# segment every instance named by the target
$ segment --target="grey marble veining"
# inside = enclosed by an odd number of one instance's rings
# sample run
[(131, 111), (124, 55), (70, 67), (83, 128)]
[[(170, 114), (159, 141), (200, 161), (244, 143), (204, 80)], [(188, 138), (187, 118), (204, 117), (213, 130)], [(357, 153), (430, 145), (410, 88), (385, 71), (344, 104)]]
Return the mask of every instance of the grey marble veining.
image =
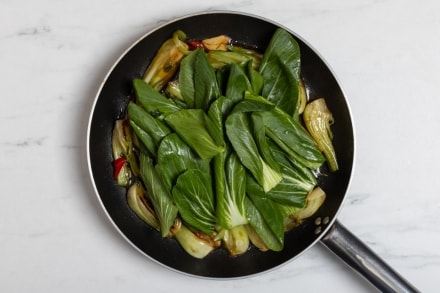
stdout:
[(103, 79), (117, 58), (135, 41), (150, 30), (176, 17), (207, 10), (233, 10), (264, 16), (291, 29), (317, 49), (335, 71), (349, 99), (356, 130), (357, 156), (352, 184), (338, 218), (348, 228), (423, 292), (437, 292), (437, 276), (440, 269), (440, 181), (437, 177), (440, 145), (439, 84), (440, 50), (438, 3), (431, 0), (422, 2), (389, 0), (281, 1), (245, 0), (241, 1), (191, 1), (186, 4), (174, 1), (100, 1), (2, 0), (0, 4), (0, 87), (2, 105), (0, 109), (0, 175), (2, 186), (2, 203), (0, 207), (0, 276), (0, 292), (101, 292), (170, 292), (204, 290), (212, 292), (266, 292), (273, 291), (330, 292), (374, 292), (373, 288), (319, 244), (292, 261), (270, 272), (249, 278), (223, 282), (193, 278), (170, 271), (144, 257), (126, 243), (109, 223), (95, 195), (88, 175), (85, 146), (88, 120), (95, 96)]

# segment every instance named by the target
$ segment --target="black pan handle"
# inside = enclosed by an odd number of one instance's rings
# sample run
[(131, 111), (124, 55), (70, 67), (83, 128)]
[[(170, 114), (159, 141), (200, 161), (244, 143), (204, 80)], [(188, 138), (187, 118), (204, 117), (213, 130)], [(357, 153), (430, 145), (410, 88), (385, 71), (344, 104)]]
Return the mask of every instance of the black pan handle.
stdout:
[(387, 264), (375, 253), (340, 223), (337, 220), (327, 233), (321, 240), (323, 244), (339, 257), (348, 265), (360, 274), (378, 289), (382, 292), (420, 292), (406, 280), (395, 271)]

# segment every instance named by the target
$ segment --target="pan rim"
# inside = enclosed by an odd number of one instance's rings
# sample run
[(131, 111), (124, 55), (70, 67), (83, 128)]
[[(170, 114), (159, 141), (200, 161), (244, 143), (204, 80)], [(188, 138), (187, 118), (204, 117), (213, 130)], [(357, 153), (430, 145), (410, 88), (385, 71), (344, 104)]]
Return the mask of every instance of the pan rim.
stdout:
[[(187, 14), (177, 17), (173, 17), (149, 30), (140, 36), (125, 49), (113, 63), (109, 68), (101, 82), (96, 94), (89, 114), (86, 141), (86, 151), (88, 171), (95, 195), (107, 217), (118, 232), (127, 242), (143, 255), (155, 263), (172, 271), (192, 277), (211, 280), (234, 280), (254, 277), (268, 273), (288, 264), (305, 253), (324, 237), (334, 224), (338, 217), (347, 198), (347, 194), (350, 189), (355, 168), (356, 156), (356, 133), (351, 108), (345, 91), (341, 84), (340, 80), (331, 66), (316, 48), (296, 32), (278, 22), (262, 16), (250, 13), (231, 10), (206, 10)], [(109, 77), (120, 62), (130, 51), (146, 38), (155, 32), (173, 23), (181, 20), (209, 14), (224, 14), (244, 16), (258, 19), (284, 29), (301, 41), (317, 55), (329, 70), (339, 87), (345, 102), (350, 120), (353, 134), (353, 158), (351, 164), (351, 168), (345, 193), (340, 204), (329, 223), (325, 226), (320, 234), (308, 245), (300, 252), (281, 263), (272, 267), (255, 273), (232, 277), (216, 277), (199, 275), (186, 272), (165, 264), (154, 258), (145, 252), (132, 241), (128, 237), (118, 226), (106, 207), (100, 194), (93, 174), (91, 154), (91, 143), (90, 139), (92, 122), (98, 101), (104, 87)]]

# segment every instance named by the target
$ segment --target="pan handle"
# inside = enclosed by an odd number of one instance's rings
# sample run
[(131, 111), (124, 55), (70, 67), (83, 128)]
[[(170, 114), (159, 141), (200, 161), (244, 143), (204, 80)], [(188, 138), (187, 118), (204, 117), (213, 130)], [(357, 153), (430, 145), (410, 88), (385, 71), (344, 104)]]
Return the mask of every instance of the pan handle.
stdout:
[(327, 233), (321, 240), (323, 244), (339, 257), (348, 265), (356, 271), (382, 292), (420, 292), (387, 264), (375, 253), (360, 240), (348, 230), (339, 222), (337, 220)]

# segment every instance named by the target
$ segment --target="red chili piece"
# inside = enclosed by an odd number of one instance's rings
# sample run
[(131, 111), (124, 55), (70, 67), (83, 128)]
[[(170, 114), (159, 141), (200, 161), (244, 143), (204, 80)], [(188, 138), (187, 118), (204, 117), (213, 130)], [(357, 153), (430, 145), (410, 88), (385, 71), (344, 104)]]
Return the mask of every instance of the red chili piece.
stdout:
[(119, 174), (120, 173), (122, 168), (126, 163), (127, 162), (126, 158), (122, 157), (113, 161), (114, 173), (114, 179), (116, 180), (118, 178)]
[(205, 50), (205, 47), (201, 41), (194, 40), (191, 40), (187, 41), (187, 43), (189, 47), (190, 50), (194, 50), (198, 48), (201, 48)]

